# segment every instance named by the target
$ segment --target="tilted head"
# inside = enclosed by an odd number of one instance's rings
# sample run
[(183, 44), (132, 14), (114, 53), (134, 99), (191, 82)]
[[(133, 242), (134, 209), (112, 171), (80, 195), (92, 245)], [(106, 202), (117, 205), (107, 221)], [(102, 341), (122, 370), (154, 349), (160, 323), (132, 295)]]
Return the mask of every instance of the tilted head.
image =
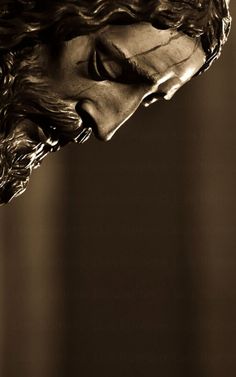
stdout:
[(57, 150), (69, 142), (84, 142), (92, 132), (100, 139), (109, 140), (115, 132), (133, 113), (141, 104), (148, 105), (161, 98), (170, 99), (177, 90), (194, 76), (206, 70), (219, 55), (228, 35), (231, 21), (226, 0), (116, 0), (95, 0), (91, 1), (79, 0), (53, 0), (49, 1), (37, 0), (2, 0), (0, 7), (0, 65), (1, 69), (0, 94), (0, 203), (5, 203), (25, 190), (32, 170), (38, 166), (47, 153)]

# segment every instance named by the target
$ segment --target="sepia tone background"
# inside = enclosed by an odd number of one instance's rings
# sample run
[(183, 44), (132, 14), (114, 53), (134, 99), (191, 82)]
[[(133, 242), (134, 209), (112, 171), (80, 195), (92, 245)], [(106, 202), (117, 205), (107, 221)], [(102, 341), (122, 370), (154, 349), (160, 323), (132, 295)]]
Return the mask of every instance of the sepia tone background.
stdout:
[[(0, 375), (4, 377), (133, 377), (176, 376), (218, 377), (235, 375), (236, 333), (236, 199), (236, 156), (235, 97), (236, 29), (233, 27), (230, 39), (220, 60), (206, 73), (183, 88), (172, 101), (159, 103), (148, 109), (143, 108), (125, 125), (109, 143), (100, 143), (94, 139), (81, 146), (72, 145), (46, 159), (42, 167), (34, 173), (27, 192), (0, 210)], [(232, 13), (236, 16), (236, 5), (232, 3)]]

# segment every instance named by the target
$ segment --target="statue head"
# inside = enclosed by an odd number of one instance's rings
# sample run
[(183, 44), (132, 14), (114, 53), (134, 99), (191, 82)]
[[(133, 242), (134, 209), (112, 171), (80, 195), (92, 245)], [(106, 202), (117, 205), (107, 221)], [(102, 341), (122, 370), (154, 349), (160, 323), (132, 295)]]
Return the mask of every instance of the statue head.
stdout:
[(120, 126), (132, 115), (141, 104), (147, 106), (160, 99), (170, 99), (176, 91), (193, 77), (206, 70), (219, 55), (228, 35), (231, 21), (226, 0), (116, 0), (50, 0), (2, 0), (0, 7), (0, 203), (5, 203), (25, 190), (32, 170), (39, 166), (42, 160), (49, 152), (53, 152), (70, 142), (83, 143), (93, 132), (98, 139), (109, 140)]

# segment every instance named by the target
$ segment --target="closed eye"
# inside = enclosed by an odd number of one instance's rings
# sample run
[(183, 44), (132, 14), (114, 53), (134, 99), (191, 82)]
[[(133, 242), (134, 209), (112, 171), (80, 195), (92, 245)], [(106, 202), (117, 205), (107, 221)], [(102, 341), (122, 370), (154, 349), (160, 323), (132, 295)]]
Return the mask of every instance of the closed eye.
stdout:
[(89, 66), (89, 72), (94, 79), (98, 81), (106, 80), (115, 81), (120, 83), (129, 84), (138, 84), (141, 82), (152, 86), (155, 82), (154, 78), (150, 76), (137, 65), (136, 62), (131, 59), (127, 59), (122, 51), (121, 51), (115, 46), (109, 42), (98, 39), (96, 43), (95, 49), (90, 59)]
[(124, 75), (124, 73), (123, 66), (118, 62), (112, 59), (109, 59), (105, 56), (99, 51), (95, 49), (93, 52), (89, 62), (89, 72), (94, 80), (99, 81), (109, 80), (110, 81), (117, 81), (121, 79)]

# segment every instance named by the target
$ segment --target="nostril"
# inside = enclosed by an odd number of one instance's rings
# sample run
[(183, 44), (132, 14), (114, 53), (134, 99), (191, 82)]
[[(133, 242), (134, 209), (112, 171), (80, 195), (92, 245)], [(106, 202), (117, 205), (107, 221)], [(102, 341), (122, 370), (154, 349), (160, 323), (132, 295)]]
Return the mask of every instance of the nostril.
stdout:
[(102, 141), (106, 141), (110, 140), (114, 133), (113, 127), (112, 127), (111, 131), (109, 126), (108, 128), (106, 123), (107, 121), (106, 116), (104, 120), (104, 118), (99, 111), (97, 111), (96, 107), (92, 102), (88, 101), (79, 101), (75, 107), (75, 109), (77, 113), (80, 117), (82, 122), (82, 128), (91, 128), (95, 137), (100, 140)]
[(81, 105), (81, 104), (78, 103), (75, 108), (75, 109), (77, 113), (80, 117), (82, 121), (82, 124), (84, 128), (92, 128), (93, 132), (96, 132), (97, 128), (97, 125), (94, 119)]

